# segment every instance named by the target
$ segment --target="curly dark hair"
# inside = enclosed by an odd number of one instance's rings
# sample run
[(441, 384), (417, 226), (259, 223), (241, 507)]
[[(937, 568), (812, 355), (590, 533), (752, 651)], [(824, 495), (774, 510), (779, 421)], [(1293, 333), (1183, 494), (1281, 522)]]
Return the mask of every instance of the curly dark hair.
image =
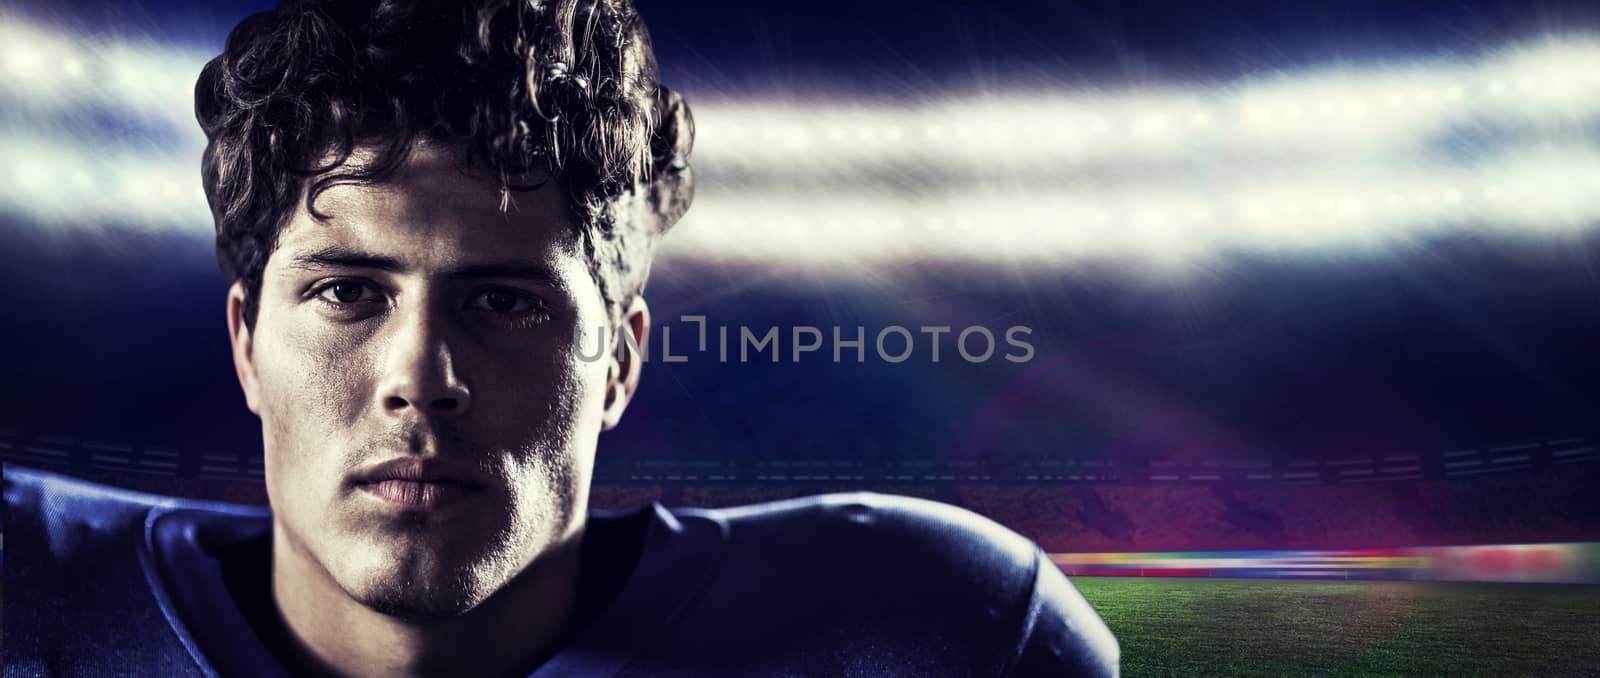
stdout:
[[(455, 142), (465, 149), (462, 163), (499, 174), (505, 191), (537, 188), (514, 178), (531, 174), (558, 178), (568, 189), (591, 271), (612, 316), (643, 289), (655, 242), (688, 209), (693, 193), (687, 159), (693, 140), (693, 123), (683, 98), (661, 85), (646, 28), (629, 0), (285, 0), (278, 8), (247, 17), (230, 34), (223, 52), (204, 67), (196, 86), (196, 116), (208, 139), (202, 166), (204, 189), (215, 221), (218, 263), (229, 280), (245, 284), (245, 323), (253, 328), (264, 267), (299, 199), (316, 219), (315, 198), (333, 184), (381, 182), (403, 163), (418, 140)], [(372, 160), (357, 167), (342, 167), (358, 146), (374, 148)]]

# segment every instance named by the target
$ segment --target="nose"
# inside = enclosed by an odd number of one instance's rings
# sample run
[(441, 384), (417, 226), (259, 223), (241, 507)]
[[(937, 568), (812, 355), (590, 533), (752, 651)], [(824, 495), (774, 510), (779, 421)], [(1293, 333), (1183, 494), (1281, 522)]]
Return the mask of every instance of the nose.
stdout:
[(416, 308), (397, 314), (384, 367), (377, 394), (381, 406), (388, 415), (403, 415), (412, 409), (425, 416), (458, 416), (467, 411), (471, 403), (470, 389), (460, 373), (441, 319), (423, 303)]

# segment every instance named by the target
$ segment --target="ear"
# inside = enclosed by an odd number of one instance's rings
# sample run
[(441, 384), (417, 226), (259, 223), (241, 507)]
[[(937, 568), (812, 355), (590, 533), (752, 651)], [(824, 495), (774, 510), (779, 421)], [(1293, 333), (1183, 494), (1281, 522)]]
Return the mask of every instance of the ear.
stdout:
[(637, 390), (643, 363), (639, 350), (646, 345), (650, 324), (649, 309), (642, 295), (636, 295), (624, 313), (617, 329), (608, 372), (607, 396), (602, 421), (602, 430), (610, 430), (618, 424), (623, 412)]
[(248, 408), (255, 414), (260, 415), (256, 366), (253, 360), (253, 343), (250, 328), (246, 325), (244, 317), (245, 293), (242, 281), (235, 283), (229, 290), (227, 300), (227, 322), (236, 374), (244, 394)]

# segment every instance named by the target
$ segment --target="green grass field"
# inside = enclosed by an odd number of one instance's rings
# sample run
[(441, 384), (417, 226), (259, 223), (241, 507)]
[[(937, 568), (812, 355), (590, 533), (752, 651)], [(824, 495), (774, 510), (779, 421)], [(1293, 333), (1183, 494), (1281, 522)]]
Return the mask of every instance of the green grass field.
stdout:
[(1072, 579), (1120, 640), (1124, 676), (1206, 675), (1211, 676), (1364, 675), (1600, 676), (1600, 586), (1260, 580), (1078, 577)]

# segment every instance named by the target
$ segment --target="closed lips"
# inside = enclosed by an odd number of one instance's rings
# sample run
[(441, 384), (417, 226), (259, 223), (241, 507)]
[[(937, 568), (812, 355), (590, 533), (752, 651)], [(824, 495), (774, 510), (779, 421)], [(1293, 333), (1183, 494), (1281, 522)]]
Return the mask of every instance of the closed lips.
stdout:
[(373, 484), (388, 481), (403, 481), (407, 482), (451, 484), (469, 487), (480, 487), (487, 485), (469, 468), (465, 468), (462, 464), (444, 461), (437, 458), (417, 458), (413, 457), (394, 460), (376, 465), (361, 473), (355, 479), (355, 483), (359, 485)]

